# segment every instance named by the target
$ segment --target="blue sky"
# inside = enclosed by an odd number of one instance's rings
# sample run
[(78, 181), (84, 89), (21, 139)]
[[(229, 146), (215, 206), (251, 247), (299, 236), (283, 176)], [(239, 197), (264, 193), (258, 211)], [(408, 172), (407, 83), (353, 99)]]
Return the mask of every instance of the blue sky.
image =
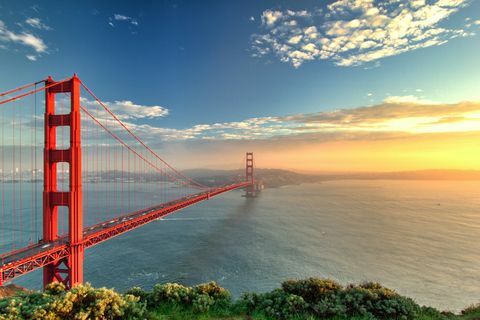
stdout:
[[(478, 54), (480, 47), (480, 0), (380, 0), (338, 0), (334, 1), (122, 1), (108, 2), (88, 1), (74, 2), (48, 1), (0, 1), (0, 85), (1, 91), (51, 75), (56, 78), (63, 78), (76, 72), (95, 93), (120, 113), (137, 113), (141, 116), (129, 117), (132, 125), (146, 125), (145, 134), (157, 134), (169, 140), (194, 140), (198, 138), (209, 140), (234, 140), (269, 139), (273, 136), (298, 136), (297, 127), (308, 127), (308, 121), (299, 121), (299, 116), (317, 115), (341, 109), (354, 110), (364, 106), (382, 107), (385, 103), (441, 104), (480, 100), (480, 60)], [(316, 134), (324, 123), (316, 124)]]

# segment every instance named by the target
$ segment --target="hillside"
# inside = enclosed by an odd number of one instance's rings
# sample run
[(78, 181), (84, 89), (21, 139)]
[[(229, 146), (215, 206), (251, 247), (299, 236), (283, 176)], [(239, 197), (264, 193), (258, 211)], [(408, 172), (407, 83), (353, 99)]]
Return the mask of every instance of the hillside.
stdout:
[[(480, 171), (470, 170), (428, 170), (387, 172), (342, 173), (324, 173), (312, 174), (298, 173), (293, 171), (278, 169), (255, 169), (255, 178), (263, 181), (265, 187), (278, 187), (286, 185), (295, 185), (305, 183), (338, 180), (480, 180)], [(244, 170), (220, 170), (198, 169), (184, 170), (185, 174), (207, 185), (219, 185), (233, 180), (242, 178), (244, 175)]]
[(377, 283), (352, 284), (345, 286), (328, 279), (309, 278), (304, 280), (288, 280), (282, 283), (280, 288), (264, 293), (245, 293), (240, 299), (233, 301), (229, 291), (212, 282), (191, 287), (175, 283), (158, 284), (154, 286), (152, 291), (146, 291), (139, 288), (133, 288), (123, 294), (107, 288), (93, 288), (89, 284), (77, 286), (67, 292), (62, 284), (57, 282), (49, 285), (44, 292), (24, 292), (5, 299), (0, 299), (0, 319), (149, 319), (156, 320), (177, 319), (260, 320), (290, 319), (295, 320), (306, 319), (313, 320), (318, 319), (345, 320), (350, 319), (363, 320), (386, 319), (423, 320), (472, 320), (480, 318), (480, 306), (467, 307), (459, 316), (449, 312), (442, 312), (433, 308), (418, 305), (415, 301)]

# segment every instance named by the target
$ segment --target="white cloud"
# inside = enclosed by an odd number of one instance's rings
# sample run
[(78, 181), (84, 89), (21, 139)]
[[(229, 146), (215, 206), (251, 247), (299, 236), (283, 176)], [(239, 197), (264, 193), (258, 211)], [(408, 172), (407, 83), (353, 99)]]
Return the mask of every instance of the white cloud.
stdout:
[(403, 104), (407, 103), (422, 104), (435, 104), (435, 103), (429, 100), (420, 98), (412, 95), (408, 95), (404, 96), (390, 96), (386, 98), (385, 98), (383, 102), (387, 104)]
[(122, 21), (130, 23), (131, 25), (138, 26), (139, 24), (137, 20), (131, 17), (125, 15), (119, 14), (114, 14), (113, 19), (117, 21)]
[(283, 14), (280, 11), (266, 10), (262, 13), (261, 20), (262, 18), (262, 23), (267, 25), (268, 26), (273, 26), (277, 20), (281, 18)]
[(134, 118), (153, 118), (164, 117), (168, 115), (169, 111), (168, 109), (160, 106), (152, 106), (140, 105), (136, 104), (131, 101), (127, 100), (120, 100), (122, 101), (107, 102), (108, 106), (113, 110), (121, 114), (125, 114), (127, 117)]
[(480, 103), (466, 102), (454, 104), (437, 104), (412, 96), (388, 97), (385, 102), (374, 106), (306, 114), (298, 114), (289, 116), (252, 118), (240, 121), (206, 124), (198, 124), (188, 128), (180, 129), (155, 127), (151, 125), (126, 123), (145, 138), (154, 137), (155, 141), (162, 140), (267, 140), (288, 138), (355, 139), (377, 139), (399, 133), (404, 134), (477, 131), (480, 126)]
[(368, 98), (369, 97), (373, 96), (373, 93), (367, 93)]
[[(326, 11), (321, 13), (315, 12), (284, 10), (265, 10), (262, 15), (262, 34), (253, 34), (252, 39), (253, 56), (258, 57), (273, 54), (283, 62), (287, 62), (296, 67), (309, 60), (329, 60), (340, 66), (353, 66), (414, 50), (443, 44), (456, 37), (474, 35), (460, 28), (446, 28), (439, 25), (461, 8), (469, 4), (468, 0), (411, 0), (407, 1), (387, 0), (376, 1), (370, 0), (338, 0), (328, 5)], [(312, 50), (314, 45), (316, 50)]]
[[(107, 107), (122, 120), (142, 119), (147, 118), (151, 119), (164, 117), (169, 114), (169, 110), (165, 107), (154, 105), (143, 105), (137, 104), (129, 100), (117, 100), (119, 101), (108, 102), (104, 102)], [(95, 101), (89, 100), (85, 98), (81, 98), (82, 105), (87, 106), (95, 110), (99, 109), (101, 112), (99, 116), (103, 117), (105, 116), (104, 112), (99, 107), (98, 103)]]
[(130, 17), (123, 15), (119, 14), (115, 14), (114, 17), (115, 20), (122, 21), (126, 21), (130, 19)]
[(304, 37), (301, 35), (298, 35), (291, 37), (288, 41), (289, 44), (298, 44), (301, 40)]
[(24, 31), (19, 33), (16, 33), (8, 29), (4, 23), (0, 19), (0, 42), (11, 42), (23, 45), (29, 47), (33, 49), (38, 53), (43, 53), (47, 51), (47, 46), (42, 39), (30, 33)]
[(25, 21), (25, 23), (34, 28), (42, 30), (51, 30), (51, 27), (42, 23), (40, 18), (27, 18)]
[(249, 20), (251, 21), (255, 21), (255, 17), (254, 16), (250, 16)]
[(28, 60), (35, 61), (37, 60), (37, 57), (34, 55), (26, 55), (26, 57)]

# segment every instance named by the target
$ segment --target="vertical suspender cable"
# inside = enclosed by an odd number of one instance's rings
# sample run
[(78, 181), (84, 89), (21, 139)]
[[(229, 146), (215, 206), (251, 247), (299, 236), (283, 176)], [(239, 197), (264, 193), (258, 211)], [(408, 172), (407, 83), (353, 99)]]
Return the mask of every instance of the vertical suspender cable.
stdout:
[(15, 187), (16, 187), (15, 182), (16, 177), (15, 158), (15, 112), (16, 108), (12, 108), (12, 163), (12, 206), (12, 211), (13, 215), (12, 218), (13, 224), (12, 222), (13, 238), (12, 247), (14, 251), (15, 249), (16, 233), (17, 228), (16, 223), (17, 223), (16, 214), (16, 195), (15, 197), (16, 192)]
[(20, 115), (19, 124), (19, 151), (20, 149), (19, 156), (19, 222), (20, 230), (19, 237), (20, 245), (23, 245), (23, 204), (22, 179), (23, 181), (22, 174), (22, 154), (23, 152), (22, 147), (23, 149), (22, 140), (22, 118)]
[[(37, 241), (39, 240), (38, 225), (38, 214), (37, 210), (38, 202), (37, 203), (38, 197), (38, 191), (37, 187), (38, 187), (37, 177), (38, 173), (37, 158), (37, 95), (35, 92), (34, 98), (35, 96), (34, 125), (34, 159), (35, 165), (34, 198), (34, 202), (35, 224), (35, 234), (37, 237)], [(36, 89), (37, 83), (36, 85), (35, 83), (35, 91)]]
[(4, 237), (5, 227), (5, 107), (3, 107), (2, 110), (2, 136), (1, 155), (1, 159), (2, 181), (2, 216), (1, 214), (2, 220), (1, 241), (2, 246), (5, 246), (5, 241)]

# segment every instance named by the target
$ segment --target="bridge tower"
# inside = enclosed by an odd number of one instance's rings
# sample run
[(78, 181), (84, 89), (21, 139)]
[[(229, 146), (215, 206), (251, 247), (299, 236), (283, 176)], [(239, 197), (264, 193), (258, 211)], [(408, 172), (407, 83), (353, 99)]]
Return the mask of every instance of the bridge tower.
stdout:
[(245, 195), (247, 198), (256, 196), (255, 184), (254, 177), (254, 167), (253, 152), (247, 152), (246, 155), (246, 181), (250, 182), (250, 183), (246, 188), (246, 193)]
[[(83, 282), (83, 271), (84, 249), (82, 241), (83, 237), (82, 183), (81, 172), (81, 142), (80, 119), (80, 81), (75, 74), (70, 80), (53, 85), (55, 81), (50, 77), (46, 80), (46, 86), (50, 86), (45, 91), (45, 132), (44, 165), (43, 219), (43, 241), (47, 243), (55, 242), (58, 238), (58, 207), (68, 207), (68, 244), (69, 256), (44, 267), (43, 273), (44, 281), (44, 286), (54, 281), (63, 282), (69, 288)], [(69, 191), (57, 190), (57, 163), (69, 163)], [(56, 93), (70, 93), (70, 113), (64, 114), (57, 114), (55, 110), (55, 97)], [(66, 149), (57, 149), (56, 129), (61, 126), (70, 127), (70, 146)]]

